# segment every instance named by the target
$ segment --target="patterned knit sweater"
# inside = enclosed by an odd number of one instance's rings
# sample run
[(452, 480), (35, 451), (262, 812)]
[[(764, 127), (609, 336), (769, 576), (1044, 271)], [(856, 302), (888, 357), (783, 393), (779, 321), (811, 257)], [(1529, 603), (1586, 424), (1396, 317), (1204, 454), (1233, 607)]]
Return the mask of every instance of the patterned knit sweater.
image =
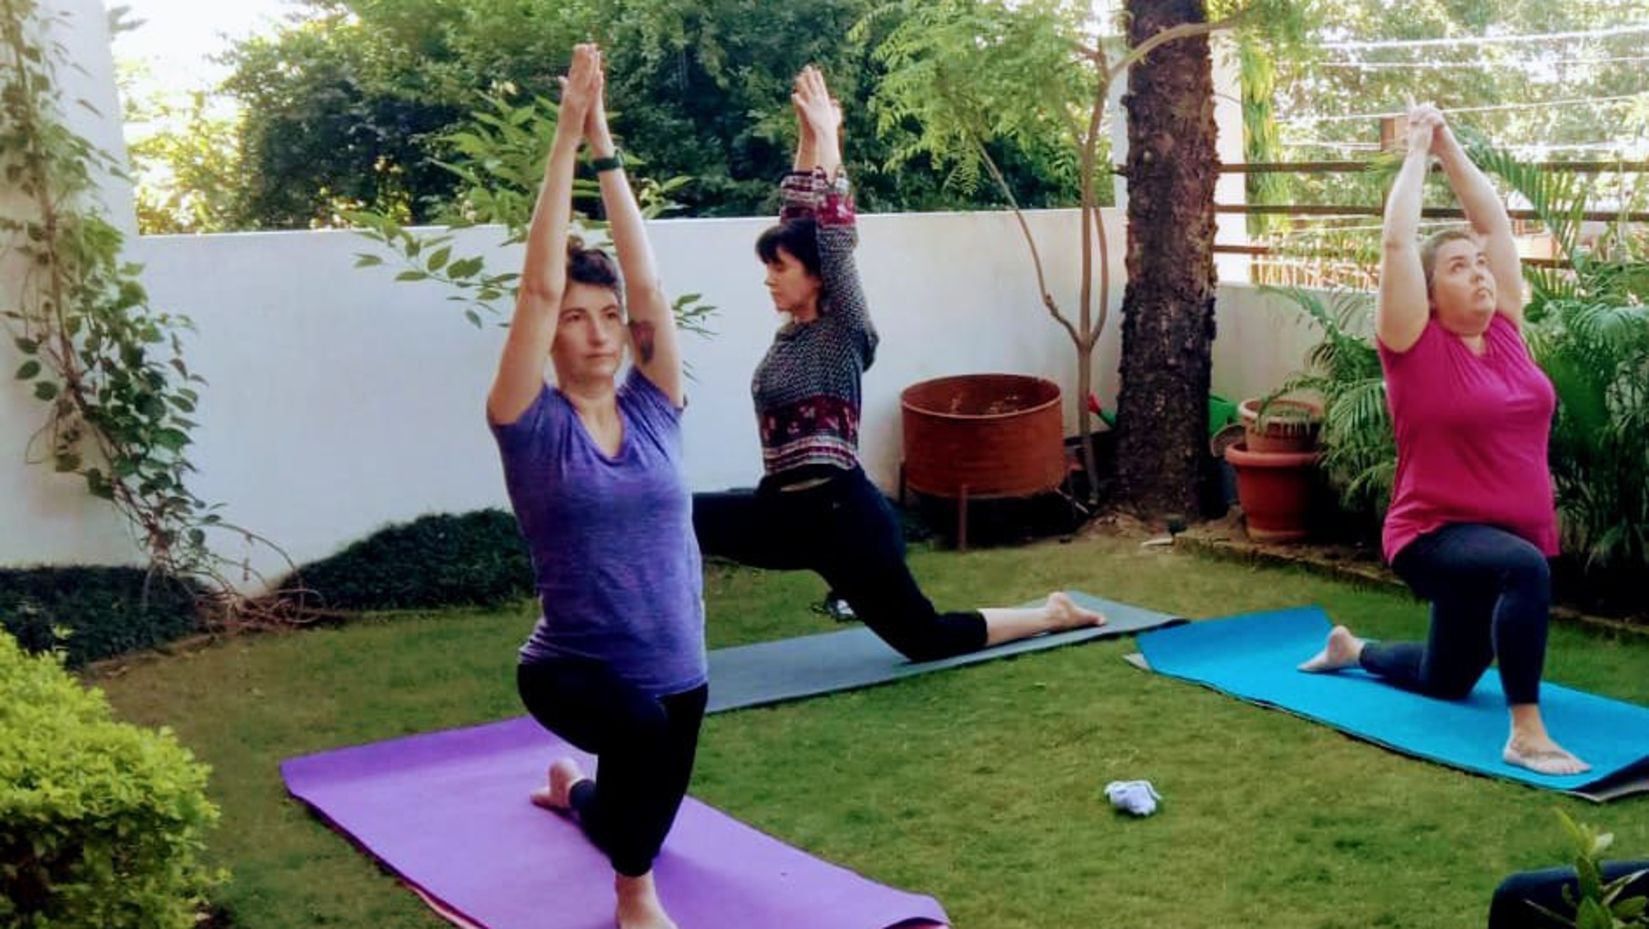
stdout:
[(783, 198), (780, 220), (811, 216), (818, 222), (818, 245), (822, 291), (819, 317), (810, 323), (791, 322), (782, 327), (755, 372), (752, 385), (766, 473), (773, 476), (802, 469), (812, 472), (823, 466), (850, 470), (857, 465), (862, 375), (872, 364), (878, 337), (869, 315), (854, 258), (857, 234), (853, 204), (844, 175), (831, 182), (821, 168), (810, 172), (791, 172), (781, 183)]

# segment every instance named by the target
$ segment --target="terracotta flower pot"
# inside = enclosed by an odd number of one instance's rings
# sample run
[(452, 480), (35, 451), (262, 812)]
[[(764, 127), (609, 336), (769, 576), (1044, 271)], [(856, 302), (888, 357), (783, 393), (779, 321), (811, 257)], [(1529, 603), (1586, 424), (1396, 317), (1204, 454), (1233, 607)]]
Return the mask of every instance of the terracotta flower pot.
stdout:
[(1260, 398), (1251, 398), (1240, 403), (1239, 415), (1244, 427), (1246, 447), (1253, 452), (1307, 452), (1315, 449), (1322, 418), (1322, 408), (1317, 404), (1301, 400), (1281, 398), (1274, 400), (1265, 407), (1263, 417), (1260, 411), (1261, 402)]
[(1307, 514), (1311, 500), (1314, 468), (1319, 456), (1317, 452), (1279, 452), (1249, 451), (1244, 441), (1227, 446), (1223, 455), (1236, 471), (1238, 500), (1243, 511), (1249, 536), (1257, 542), (1284, 542), (1302, 540), (1307, 534)]

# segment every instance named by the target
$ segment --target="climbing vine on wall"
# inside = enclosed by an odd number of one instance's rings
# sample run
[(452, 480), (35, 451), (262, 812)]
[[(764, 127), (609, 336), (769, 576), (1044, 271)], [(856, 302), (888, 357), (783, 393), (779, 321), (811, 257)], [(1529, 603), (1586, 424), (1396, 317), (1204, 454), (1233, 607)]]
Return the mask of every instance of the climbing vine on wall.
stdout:
[(100, 213), (95, 188), (102, 174), (123, 175), (119, 160), (70, 129), (61, 116), (71, 106), (96, 111), (86, 100), (66, 100), (56, 78), (60, 67), (77, 67), (52, 32), (69, 25), (69, 16), (43, 8), (37, 0), (0, 0), (0, 164), (5, 194), (0, 200), (0, 263), (7, 286), (0, 317), (23, 360), (13, 373), (43, 405), (44, 417), (29, 444), (29, 460), (81, 478), (89, 494), (110, 502), (127, 520), (155, 570), (205, 582), (205, 588), (233, 601), (230, 574), (237, 568), (210, 548), (209, 536), (220, 530), (261, 543), (253, 533), (225, 522), (218, 505), (204, 501), (189, 489), (193, 418), (204, 381), (185, 361), (182, 336), (193, 328), (189, 318), (153, 308), (138, 278), (142, 268), (121, 258), (125, 236)]

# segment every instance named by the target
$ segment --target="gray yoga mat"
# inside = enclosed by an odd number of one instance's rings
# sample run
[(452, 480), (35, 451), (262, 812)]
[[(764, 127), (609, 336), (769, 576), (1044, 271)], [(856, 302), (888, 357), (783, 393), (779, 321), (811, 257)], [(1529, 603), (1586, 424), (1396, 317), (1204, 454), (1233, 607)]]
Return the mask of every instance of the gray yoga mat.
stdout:
[(1109, 619), (1105, 625), (1034, 637), (951, 658), (917, 663), (906, 659), (863, 626), (841, 631), (715, 650), (709, 654), (709, 713), (776, 703), (887, 682), (924, 673), (1103, 638), (1125, 635), (1184, 622), (1184, 619), (1071, 590), (1070, 596), (1086, 607), (1099, 611)]

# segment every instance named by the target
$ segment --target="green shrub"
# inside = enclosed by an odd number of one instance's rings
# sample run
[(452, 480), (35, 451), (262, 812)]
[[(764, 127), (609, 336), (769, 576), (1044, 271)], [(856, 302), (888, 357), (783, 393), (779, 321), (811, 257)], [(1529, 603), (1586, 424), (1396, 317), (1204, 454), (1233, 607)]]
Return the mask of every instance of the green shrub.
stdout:
[(22, 929), (104, 929), (186, 929), (193, 926), (202, 895), (214, 879), (198, 861), (205, 833), (219, 814), (204, 792), (208, 772), (165, 730), (154, 732), (114, 721), (102, 693), (84, 688), (67, 673), (56, 656), (27, 656), (12, 637), (0, 632), (0, 925)]
[(24, 650), (36, 653), (60, 649), (70, 667), (175, 640), (198, 629), (195, 585), (138, 568), (108, 567), (53, 567), (22, 569), (0, 569), (0, 628), (14, 635)]
[(1544, 304), (1542, 318), (1529, 326), (1531, 349), (1556, 388), (1559, 406), (1552, 433), (1550, 458), (1555, 491), (1562, 516), (1563, 548), (1600, 577), (1617, 574), (1640, 579), (1649, 562), (1649, 370), (1649, 307), (1556, 300)]
[(351, 610), (429, 608), (472, 605), (491, 606), (532, 595), (535, 589), (531, 561), (513, 515), (496, 508), (456, 515), (444, 514), (424, 516), (410, 523), (390, 526), (326, 559), (305, 566), (278, 586), (307, 589), (318, 594), (324, 607)]

